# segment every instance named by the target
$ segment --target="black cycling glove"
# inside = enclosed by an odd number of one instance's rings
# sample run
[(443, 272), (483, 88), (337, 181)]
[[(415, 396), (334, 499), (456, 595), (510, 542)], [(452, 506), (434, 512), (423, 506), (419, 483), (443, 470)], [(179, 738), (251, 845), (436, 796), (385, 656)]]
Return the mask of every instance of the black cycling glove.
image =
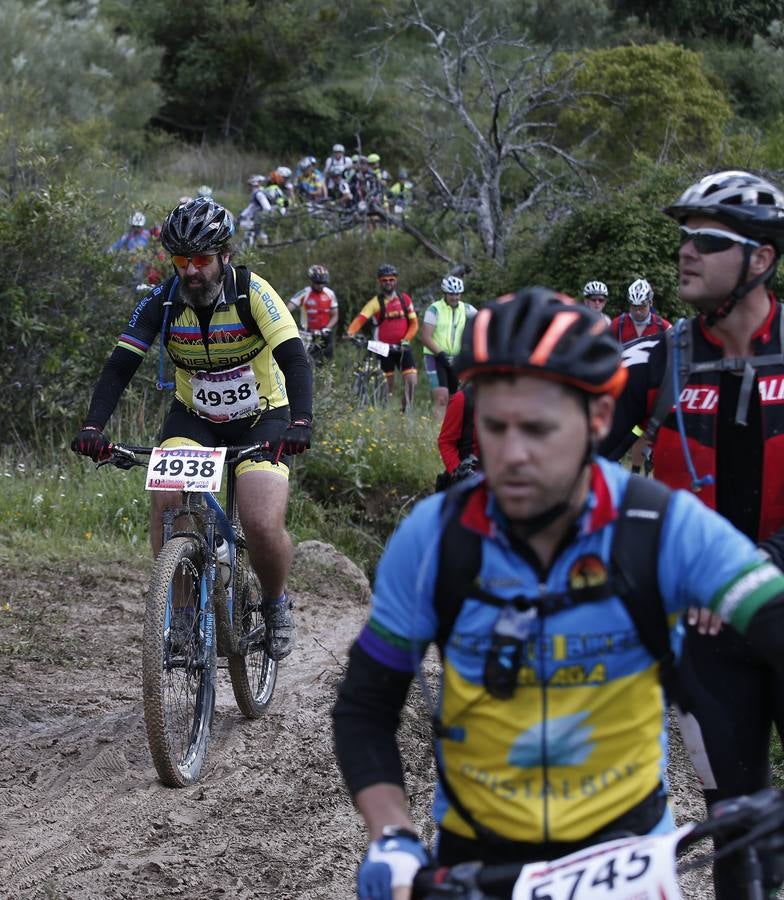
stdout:
[(108, 457), (111, 444), (109, 440), (97, 426), (84, 426), (73, 439), (70, 446), (73, 451), (77, 453), (88, 457), (97, 462)]
[(312, 431), (312, 423), (308, 419), (303, 417), (292, 421), (281, 437), (280, 447), (278, 453), (278, 460), (282, 454), (294, 455), (299, 454), (310, 448), (310, 444)]

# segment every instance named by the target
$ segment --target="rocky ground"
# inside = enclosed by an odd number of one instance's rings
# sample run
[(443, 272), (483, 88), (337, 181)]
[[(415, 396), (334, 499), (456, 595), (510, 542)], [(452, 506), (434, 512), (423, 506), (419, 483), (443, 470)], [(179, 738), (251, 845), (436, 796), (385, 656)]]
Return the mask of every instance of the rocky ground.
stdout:
[[(100, 568), (82, 563), (70, 571), (45, 567), (31, 576), (2, 570), (0, 637), (0, 896), (11, 898), (232, 898), (281, 898), (285, 900), (349, 900), (356, 866), (364, 848), (364, 835), (346, 795), (333, 758), (329, 712), (349, 644), (366, 617), (369, 588), (362, 572), (328, 545), (312, 541), (299, 546), (292, 577), (301, 641), (295, 656), (281, 664), (275, 696), (266, 715), (256, 723), (245, 720), (236, 709), (226, 671), (219, 672), (220, 687), (208, 760), (200, 783), (182, 791), (159, 785), (147, 749), (141, 702), (141, 634), (147, 569), (120, 560)], [(411, 766), (408, 783), (425, 833), (432, 777), (427, 721), (416, 699), (404, 717), (402, 741)], [(691, 768), (675, 741), (670, 775), (678, 818), (698, 817), (703, 810)], [(687, 898), (713, 898), (704, 871), (684, 885)]]

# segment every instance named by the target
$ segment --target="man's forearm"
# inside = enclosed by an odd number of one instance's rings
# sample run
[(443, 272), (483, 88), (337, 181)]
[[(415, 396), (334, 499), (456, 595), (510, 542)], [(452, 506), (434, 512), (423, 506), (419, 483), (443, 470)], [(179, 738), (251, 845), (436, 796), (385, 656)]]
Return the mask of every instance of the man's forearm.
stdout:
[(410, 816), (408, 802), (404, 792), (398, 784), (380, 783), (360, 790), (353, 799), (364, 820), (371, 840), (376, 840), (381, 837), (382, 829), (388, 825), (401, 826), (412, 831), (416, 830)]

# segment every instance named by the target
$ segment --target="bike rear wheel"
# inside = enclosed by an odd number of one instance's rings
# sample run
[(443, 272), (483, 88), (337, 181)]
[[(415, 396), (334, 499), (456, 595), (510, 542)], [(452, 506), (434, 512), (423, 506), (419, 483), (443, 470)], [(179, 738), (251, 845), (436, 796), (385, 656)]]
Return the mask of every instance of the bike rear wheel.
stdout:
[[(174, 537), (164, 545), (155, 563), (147, 599), (143, 637), (143, 693), (144, 715), (151, 755), (160, 780), (167, 786), (184, 788), (199, 777), (207, 752), (215, 701), (216, 652), (213, 634), (215, 623), (206, 623), (199, 605), (204, 564), (200, 546), (190, 537)], [(176, 596), (177, 614), (192, 622), (189, 629), (176, 634), (172, 627)]]
[(276, 682), (278, 663), (270, 658), (265, 649), (265, 628), (261, 602), (261, 589), (258, 579), (249, 562), (246, 548), (238, 546), (235, 582), (235, 597), (233, 620), (235, 635), (239, 652), (228, 657), (228, 666), (233, 692), (239, 709), (247, 718), (255, 719), (261, 716), (271, 701)]

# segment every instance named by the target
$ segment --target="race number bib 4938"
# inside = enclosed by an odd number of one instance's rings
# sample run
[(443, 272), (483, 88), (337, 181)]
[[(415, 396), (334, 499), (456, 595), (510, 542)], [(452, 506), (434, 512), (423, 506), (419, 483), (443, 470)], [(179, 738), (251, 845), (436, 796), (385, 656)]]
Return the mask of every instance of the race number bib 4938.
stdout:
[(260, 406), (254, 373), (252, 367), (246, 364), (222, 372), (198, 372), (191, 377), (191, 383), (194, 408), (199, 415), (215, 422), (224, 422), (233, 420), (257, 411)]
[(694, 826), (690, 824), (668, 835), (633, 837), (602, 843), (557, 860), (526, 865), (522, 870), (513, 890), (512, 900), (617, 900), (681, 900), (676, 871), (676, 849), (678, 841)]
[(182, 447), (156, 447), (150, 455), (145, 486), (147, 490), (168, 491), (217, 492), (220, 488), (226, 452), (226, 447), (216, 448), (193, 446)]

